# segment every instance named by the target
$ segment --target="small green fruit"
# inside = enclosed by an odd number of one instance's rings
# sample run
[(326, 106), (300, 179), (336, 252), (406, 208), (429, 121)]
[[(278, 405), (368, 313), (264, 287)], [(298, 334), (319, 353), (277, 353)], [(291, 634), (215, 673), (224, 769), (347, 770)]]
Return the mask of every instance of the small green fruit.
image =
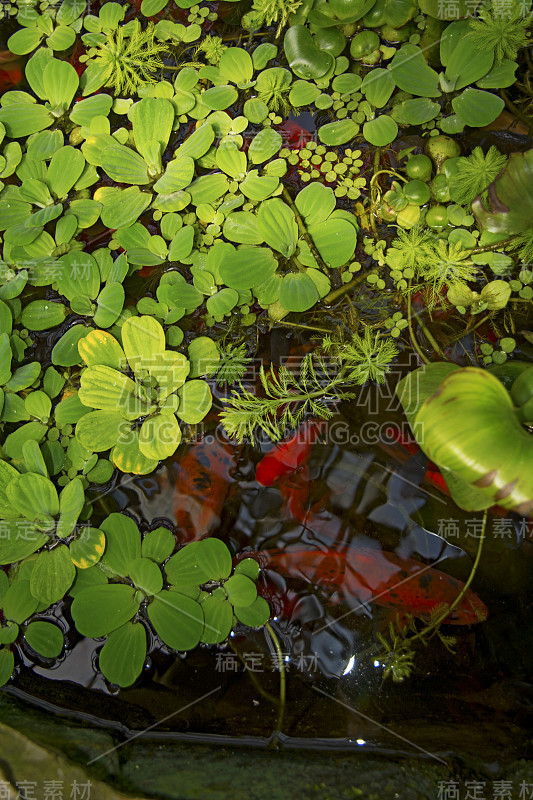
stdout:
[(418, 223), (421, 215), (420, 207), (417, 205), (409, 203), (404, 209), (398, 212), (396, 220), (399, 225), (408, 230)]
[(446, 206), (440, 205), (436, 205), (429, 209), (427, 212), (425, 220), (428, 226), (437, 229), (442, 229), (446, 227), (448, 223), (447, 209)]
[(409, 202), (421, 206), (428, 202), (429, 202), (431, 194), (428, 184), (420, 180), (410, 180), (403, 188), (403, 193)]
[(443, 165), (446, 160), (460, 155), (460, 146), (456, 141), (449, 137), (441, 135), (441, 136), (432, 137), (426, 144), (426, 154), (431, 157), (437, 169), (437, 173), (441, 171)]
[(419, 155), (414, 155), (410, 156), (406, 166), (406, 172), (409, 178), (415, 180), (427, 181), (431, 178), (432, 168), (432, 164), (430, 158), (425, 155), (421, 154)]
[(448, 182), (446, 175), (443, 172), (434, 178), (431, 184), (431, 193), (434, 199), (440, 203), (449, 202), (451, 198), (450, 197)]

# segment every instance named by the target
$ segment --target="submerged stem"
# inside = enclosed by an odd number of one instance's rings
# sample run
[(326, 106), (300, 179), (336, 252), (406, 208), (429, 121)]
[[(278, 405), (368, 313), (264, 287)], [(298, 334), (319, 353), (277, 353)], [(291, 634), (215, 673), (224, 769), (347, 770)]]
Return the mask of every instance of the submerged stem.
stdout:
[(278, 710), (278, 715), (276, 723), (275, 742), (278, 734), (282, 732), (283, 721), (284, 717), (286, 700), (286, 675), (283, 660), (283, 656), (278, 638), (270, 624), (267, 622), (265, 627), (275, 648), (279, 664), (280, 672), (280, 686)]

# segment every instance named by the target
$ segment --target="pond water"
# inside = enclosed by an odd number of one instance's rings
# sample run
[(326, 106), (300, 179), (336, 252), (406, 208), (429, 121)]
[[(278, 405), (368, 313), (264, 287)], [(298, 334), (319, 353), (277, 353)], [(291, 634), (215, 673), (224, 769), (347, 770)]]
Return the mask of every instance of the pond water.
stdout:
[[(147, 625), (148, 650), (141, 676), (125, 689), (107, 681), (97, 664), (106, 637), (88, 638), (77, 633), (68, 596), (30, 618), (53, 622), (65, 633), (65, 648), (59, 658), (40, 658), (19, 635), (11, 648), (17, 659), (13, 678), (3, 690), (49, 710), (108, 726), (125, 739), (141, 731), (154, 738), (185, 738), (194, 741), (405, 754), (446, 761), (457, 757), (492, 765), (532, 756), (533, 690), (533, 600), (531, 522), (509, 510), (491, 507), (483, 527), (483, 512), (463, 512), (444, 489), (437, 471), (417, 445), (394, 392), (399, 380), (422, 363), (405, 333), (397, 340), (398, 354), (384, 384), (367, 383), (354, 398), (330, 402), (330, 417), (318, 425), (290, 470), (271, 481), (257, 481), (256, 468), (276, 446), (264, 436), (240, 444), (228, 437), (217, 416), (230, 389), (208, 379), (214, 406), (201, 424), (185, 426), (187, 442), (146, 475), (114, 471), (111, 480), (86, 489), (94, 511), (90, 524), (96, 527), (111, 513), (133, 518), (142, 535), (161, 526), (175, 533), (177, 547), (208, 535), (225, 541), (235, 562), (254, 556), (262, 568), (256, 587), (271, 607), (270, 628), (253, 629), (238, 622), (226, 641), (177, 654)], [(379, 324), (398, 307), (393, 286), (381, 292), (364, 283), (322, 307), (272, 322), (254, 298), (247, 311), (257, 316), (243, 329), (231, 328), (229, 341), (244, 342), (254, 357), (242, 381), (252, 393), (259, 389), (258, 368), (262, 363), (300, 368), (303, 356), (317, 346), (316, 335), (338, 328), (350, 334), (360, 319)], [(422, 154), (427, 128), (408, 125), (384, 151), (358, 137), (363, 185), (357, 198), (339, 195), (336, 208), (354, 213), (354, 204), (370, 201), (370, 179), (377, 166), (392, 175), (404, 162), (403, 150)], [(463, 366), (481, 364), (478, 335), (459, 318), (429, 313), (420, 297), (413, 299), (418, 319), (430, 323), (445, 357)], [(470, 575), (482, 543), (482, 553), (470, 588), (483, 611), (477, 620), (472, 605), (462, 604), (426, 642), (419, 637), (412, 649), (403, 647), (427, 625), (427, 612), (440, 603), (451, 604)], [(463, 156), (494, 145), (504, 154), (526, 151), (532, 144), (527, 132), (482, 130), (457, 135)], [(331, 116), (324, 110), (291, 110), (281, 127), (286, 146), (300, 149)], [(50, 351), (74, 324), (88, 321), (80, 309), (58, 327), (32, 330), (29, 354), (45, 368), (55, 362)], [(248, 32), (237, 27), (234, 3), (202, 3), (220, 16), (202, 29), (237, 46), (248, 47)], [(162, 269), (147, 261), (125, 279), (126, 308), (145, 298), (154, 299)], [(206, 322), (198, 309), (182, 321), (187, 344), (197, 334), (221, 337), (227, 333), (228, 315)], [(80, 248), (91, 253), (111, 245), (116, 228), (99, 220), (79, 233)], [(168, 156), (195, 131), (197, 120), (191, 119), (169, 137)], [(364, 273), (379, 266), (360, 241), (352, 255)], [(55, 289), (37, 281), (24, 298), (58, 300)], [(294, 195), (306, 185), (293, 163), (283, 183)], [(374, 217), (375, 236), (390, 245), (397, 229)], [(7, 92), (27, 56), (10, 63), (2, 88)], [(251, 121), (243, 138), (247, 146), (264, 127)], [(128, 184), (99, 174), (99, 190)], [(159, 218), (141, 219), (153, 238), (160, 233)], [(486, 323), (479, 336), (494, 342), (507, 331), (501, 325), (497, 337)], [(78, 68), (81, 49), (79, 37), (66, 56)], [(514, 355), (531, 358), (531, 334)], [(527, 326), (529, 308), (522, 308), (514, 331)], [(241, 99), (226, 108), (231, 118), (243, 113)], [(272, 41), (275, 28), (253, 39), (253, 45)], [(5, 23), (4, 43), (19, 26), (13, 21)], [(81, 362), (66, 366), (75, 385)], [(335, 147), (341, 161), (352, 141)], [(188, 13), (178, 9), (173, 19), (185, 24)], [(15, 89), (29, 91), (21, 71)], [(402, 658), (408, 662), (405, 680), (399, 680)], [(19, 425), (11, 419), (4, 424), (8, 435)], [(87, 11), (97, 15), (101, 4), (89, 2)], [(286, 63), (281, 52), (269, 66)], [(342, 289), (345, 276), (330, 287)], [(127, 20), (138, 14), (128, 7)]]

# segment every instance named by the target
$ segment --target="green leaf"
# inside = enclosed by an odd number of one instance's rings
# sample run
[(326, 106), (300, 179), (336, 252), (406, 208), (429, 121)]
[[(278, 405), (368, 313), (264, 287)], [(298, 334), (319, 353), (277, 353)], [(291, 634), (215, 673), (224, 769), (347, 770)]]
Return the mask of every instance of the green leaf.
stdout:
[(234, 571), (235, 574), (242, 574), (247, 576), (253, 581), (257, 580), (259, 574), (260, 568), (258, 563), (256, 559), (252, 558), (245, 558), (236, 565)]
[(141, 214), (150, 204), (152, 197), (151, 193), (141, 192), (137, 186), (133, 186), (123, 190), (117, 189), (113, 191), (113, 196), (109, 195), (104, 198), (100, 199), (99, 191), (95, 193), (94, 199), (104, 204), (101, 213), (101, 218), (104, 225), (112, 229), (127, 227), (135, 222)]
[(270, 128), (265, 128), (253, 138), (248, 151), (248, 157), (253, 164), (260, 164), (270, 159), (278, 152), (282, 145), (282, 138), (280, 133)]
[(488, 73), (493, 64), (494, 58), (494, 52), (491, 48), (483, 49), (473, 48), (468, 39), (465, 38), (460, 40), (453, 50), (449, 58), (445, 74), (446, 80), (453, 84), (455, 92), (462, 89), (470, 84), (474, 83)]
[(296, 24), (287, 29), (284, 39), (284, 50), (290, 67), (296, 76), (303, 79), (317, 79), (326, 74), (333, 64), (333, 58), (329, 52), (318, 49), (314, 42), (310, 32), (304, 25)]
[(195, 159), (201, 158), (211, 146), (215, 138), (215, 134), (211, 125), (204, 124), (191, 134), (186, 140), (175, 152), (175, 158), (181, 158), (185, 156), (191, 157)]
[(257, 203), (272, 195), (279, 185), (279, 179), (277, 176), (267, 175), (259, 177), (257, 170), (252, 170), (247, 173), (245, 180), (240, 185), (240, 189), (243, 195), (254, 203)]
[(65, 296), (70, 302), (82, 296), (92, 299), (96, 298), (100, 288), (100, 272), (95, 258), (88, 253), (72, 250), (58, 260), (58, 272), (56, 278), (59, 292)]
[(207, 89), (201, 96), (202, 101), (210, 110), (223, 110), (234, 104), (238, 98), (238, 91), (232, 86), (226, 85), (224, 86), (217, 86)]
[(181, 430), (174, 414), (161, 413), (148, 418), (143, 422), (139, 432), (139, 447), (142, 454), (148, 458), (158, 461), (169, 457), (174, 454), (180, 443), (182, 435)]
[(47, 426), (42, 423), (36, 421), (32, 421), (20, 427), (12, 433), (8, 435), (3, 444), (3, 453), (4, 457), (10, 458), (15, 460), (19, 458), (22, 446), (25, 441), (30, 439), (34, 439), (39, 442), (42, 441), (48, 430)]
[(117, 369), (126, 369), (126, 357), (124, 352), (117, 341), (112, 335), (105, 331), (90, 330), (86, 337), (81, 340), (78, 346), (79, 351), (82, 358), (88, 366), (104, 365)]
[(524, 152), (511, 154), (505, 168), (488, 187), (488, 198), (485, 206), (481, 197), (475, 199), (472, 204), (472, 209), (477, 220), (482, 227), (493, 233), (517, 234), (531, 227), (533, 223), (533, 192), (532, 188), (533, 174), (533, 149)]
[(330, 219), (326, 221), (309, 227), (308, 231), (327, 267), (335, 268), (343, 266), (352, 258), (356, 244), (356, 230), (350, 223), (342, 219)]
[(504, 58), (501, 64), (496, 64), (480, 79), (475, 84), (481, 89), (490, 89), (505, 88), (513, 85), (516, 79), (515, 74), (518, 64), (514, 61)]
[(190, 380), (185, 383), (183, 387), (178, 390), (178, 394), (180, 398), (180, 404), (177, 413), (178, 417), (188, 424), (197, 424), (205, 417), (211, 408), (212, 402), (211, 390), (206, 382), (201, 380)]
[(134, 139), (136, 148), (146, 161), (150, 163), (151, 142), (155, 141), (159, 144), (161, 154), (165, 151), (169, 141), (175, 116), (174, 107), (168, 99), (147, 97), (142, 99), (133, 106), (129, 115), (132, 122)]
[(318, 131), (318, 137), (321, 142), (328, 146), (338, 146), (347, 143), (355, 137), (358, 131), (358, 126), (351, 118), (342, 120), (326, 124), (321, 126)]
[(279, 296), (279, 301), (283, 308), (289, 311), (301, 312), (310, 308), (319, 300), (319, 294), (316, 286), (312, 279), (305, 273), (292, 273), (284, 276), (281, 286)]
[(33, 440), (28, 440), (23, 444), (22, 453), (24, 462), (29, 472), (39, 474), (45, 477), (48, 477), (48, 473), (43, 456), (38, 444)]
[(30, 584), (28, 580), (23, 580), (19, 579), (9, 587), (3, 599), (3, 613), (6, 620), (12, 621), (21, 624), (36, 611), (39, 602), (30, 591)]
[(59, 499), (53, 483), (42, 475), (27, 473), (18, 476), (11, 481), (7, 487), (6, 492), (9, 503), (23, 516), (30, 520), (40, 520), (47, 521), (59, 513)]
[(58, 25), (50, 36), (46, 40), (47, 46), (56, 51), (62, 51), (67, 49), (73, 45), (76, 39), (76, 33), (72, 28), (64, 25)]
[(121, 183), (143, 185), (150, 182), (150, 178), (148, 174), (148, 165), (133, 149), (119, 145), (104, 149), (100, 157), (101, 165), (105, 172), (116, 182)]
[(51, 550), (41, 552), (36, 559), (31, 575), (30, 586), (32, 595), (41, 602), (51, 605), (59, 600), (67, 593), (75, 578), (76, 571), (71, 559), (68, 547), (64, 545), (60, 545)]
[(256, 215), (251, 212), (240, 212), (234, 211), (226, 219), (223, 226), (223, 233), (225, 238), (232, 242), (243, 244), (259, 244), (263, 243), (264, 239), (258, 228)]
[(153, 471), (157, 465), (158, 461), (147, 457), (140, 451), (139, 442), (139, 436), (137, 431), (130, 431), (129, 433), (121, 432), (121, 437), (118, 441), (112, 452), (112, 458), (113, 462), (117, 468), (124, 472), (130, 472), (134, 474), (147, 474)]
[(235, 614), (238, 620), (243, 624), (253, 628), (259, 628), (266, 624), (270, 617), (270, 609), (266, 600), (261, 597), (257, 597), (255, 601), (250, 605), (245, 607), (239, 607), (235, 608)]
[(104, 552), (106, 542), (106, 538), (104, 532), (97, 528), (91, 527), (84, 527), (81, 536), (70, 543), (69, 547), (71, 558), (73, 563), (78, 569), (85, 570), (90, 568), (95, 564), (99, 562)]
[(494, 121), (499, 115), (503, 109), (505, 104), (502, 98), (494, 94), (476, 89), (471, 88), (467, 88), (459, 95), (452, 99), (452, 106), (455, 112), (460, 116), (464, 123), (472, 127), (483, 127)]
[(122, 327), (122, 339), (123, 347), (128, 363), (136, 374), (154, 364), (165, 350), (165, 337), (163, 327), (152, 317), (146, 316), (128, 318)]
[(140, 601), (133, 587), (123, 584), (108, 584), (89, 587), (77, 593), (72, 604), (71, 611), (77, 630), (84, 636), (94, 638), (106, 635), (120, 627), (133, 618), (139, 609)]
[(23, 326), (31, 330), (40, 331), (59, 325), (63, 322), (67, 314), (67, 310), (64, 304), (56, 302), (43, 300), (37, 300), (31, 302), (23, 309), (21, 321)]
[(206, 299), (206, 306), (208, 313), (214, 316), (222, 316), (229, 313), (238, 303), (239, 299), (239, 295), (236, 290), (228, 288), (224, 288)]
[(389, 67), (396, 85), (404, 91), (416, 96), (429, 97), (439, 97), (441, 93), (439, 87), (439, 75), (428, 65), (420, 48), (411, 44), (404, 44), (393, 58)]
[(38, 391), (32, 391), (26, 398), (25, 404), (26, 410), (29, 415), (38, 419), (43, 422), (47, 422), (51, 413), (51, 400), (44, 392)]
[(260, 206), (257, 215), (257, 229), (267, 244), (287, 258), (294, 253), (298, 239), (298, 228), (294, 213), (282, 200), (276, 198), (264, 201)]
[(8, 622), (5, 626), (0, 628), (0, 645), (10, 644), (14, 643), (18, 637), (19, 633), (19, 627), (16, 623), (12, 622)]
[(332, 189), (317, 182), (313, 182), (299, 192), (295, 200), (296, 207), (308, 226), (312, 226), (325, 221), (336, 207), (336, 199)]
[(194, 174), (194, 161), (191, 157), (185, 156), (169, 162), (163, 175), (154, 185), (154, 191), (162, 193), (171, 193), (186, 188), (192, 181)]
[(53, 364), (60, 366), (71, 367), (81, 363), (81, 357), (78, 350), (79, 343), (94, 329), (80, 324), (76, 324), (67, 330), (55, 345), (52, 350), (51, 359)]
[(129, 565), (141, 556), (141, 537), (137, 526), (131, 518), (125, 515), (117, 513), (111, 513), (100, 525), (100, 530), (104, 532), (106, 539), (106, 547), (104, 555), (101, 560), (102, 565), (106, 567), (112, 577), (128, 575)]
[(382, 114), (374, 119), (363, 124), (363, 136), (369, 143), (377, 147), (385, 146), (391, 143), (396, 138), (398, 131), (397, 123), (388, 115)]
[(99, 116), (107, 117), (111, 109), (113, 103), (113, 99), (109, 94), (103, 94), (94, 95), (83, 100), (76, 102), (70, 114), (70, 120), (76, 124), (82, 126), (89, 126), (93, 118)]
[(390, 70), (381, 68), (374, 68), (369, 71), (362, 82), (361, 91), (365, 94), (368, 101), (377, 108), (381, 108), (387, 104), (396, 86), (394, 78)]
[(227, 593), (231, 603), (235, 607), (246, 607), (251, 605), (257, 597), (257, 590), (254, 582), (248, 576), (241, 574), (234, 574), (224, 583), (224, 588)]
[(209, 577), (204, 571), (200, 565), (198, 558), (201, 547), (201, 541), (188, 543), (184, 546), (174, 555), (169, 560), (165, 566), (165, 572), (168, 582), (179, 590), (185, 591), (185, 587), (197, 586), (208, 581)]
[(201, 607), (204, 614), (205, 622), (205, 627), (201, 639), (201, 641), (207, 644), (214, 644), (224, 641), (230, 634), (233, 623), (233, 609), (229, 601), (215, 592), (204, 599), (201, 603)]
[(51, 126), (54, 122), (54, 118), (44, 106), (27, 103), (11, 103), (0, 108), (0, 121), (5, 127), (8, 136), (12, 139), (24, 137), (42, 130)]
[(433, 119), (440, 113), (441, 109), (439, 104), (426, 98), (415, 98), (398, 103), (395, 105), (392, 111), (392, 116), (396, 122), (406, 125), (420, 125)]
[(237, 290), (245, 290), (261, 284), (274, 274), (277, 268), (277, 262), (270, 250), (265, 248), (244, 246), (237, 250), (225, 250), (219, 269), (221, 277), (226, 285)]
[(156, 631), (164, 642), (174, 650), (183, 651), (191, 650), (199, 644), (204, 628), (204, 616), (201, 606), (196, 601), (177, 592), (164, 590), (154, 597), (153, 601), (148, 607), (148, 615)]
[(106, 284), (98, 296), (97, 304), (97, 308), (94, 315), (94, 323), (101, 328), (107, 328), (115, 323), (123, 309), (125, 298), (125, 292), (121, 283), (115, 282), (111, 282)]
[[(99, 655), (99, 668), (110, 683), (126, 688), (134, 683), (142, 672), (147, 653), (146, 630), (140, 622), (128, 622), (110, 634)], [(143, 0), (143, 5), (148, 1)]]
[(122, 414), (114, 411), (99, 410), (85, 414), (77, 423), (76, 428), (76, 437), (83, 446), (92, 451), (97, 452), (102, 452), (110, 449), (116, 444), (121, 434), (125, 429), (130, 430), (130, 424), (126, 422)]
[(216, 344), (211, 338), (204, 336), (199, 336), (192, 340), (188, 348), (188, 353), (191, 366), (189, 374), (189, 378), (196, 378), (207, 374), (212, 371), (220, 359), (220, 353)]
[(193, 248), (194, 240), (194, 227), (187, 225), (179, 230), (171, 242), (169, 247), (168, 258), (169, 262), (181, 262), (189, 256)]
[(54, 58), (49, 60), (44, 69), (43, 76), (43, 86), (47, 97), (52, 107), (65, 110), (69, 107), (73, 99), (79, 84), (79, 80), (76, 71), (72, 65), (66, 61), (61, 61)]
[(222, 76), (236, 84), (245, 84), (251, 82), (253, 75), (253, 66), (252, 59), (247, 51), (239, 47), (231, 47), (224, 50), (219, 62), (219, 68)]
[(83, 485), (79, 478), (73, 478), (62, 490), (59, 497), (59, 510), (60, 516), (57, 526), (56, 535), (62, 538), (69, 536), (72, 532), (85, 503), (85, 499)]
[[(320, 94), (320, 89), (313, 83), (303, 80), (299, 80), (293, 83), (289, 96), (289, 101), (292, 106), (296, 108), (314, 103), (317, 98)], [(264, 130), (272, 130), (268, 128)]]
[(160, 568), (154, 562), (147, 558), (141, 557), (131, 562), (129, 566), (129, 575), (135, 586), (139, 589), (146, 595), (154, 595), (161, 591), (163, 587), (163, 579)]
[(171, 531), (164, 527), (159, 527), (146, 533), (142, 542), (142, 557), (151, 559), (157, 563), (161, 563), (169, 557), (175, 548), (176, 543), (175, 538)]
[(14, 657), (12, 652), (8, 648), (4, 647), (0, 649), (0, 686), (5, 685), (9, 680), (14, 670)]
[(210, 538), (201, 540), (196, 556), (202, 570), (209, 580), (224, 580), (229, 577), (232, 567), (232, 561), (230, 552), (225, 544), (221, 540), (214, 538)]
[(43, 33), (35, 27), (29, 28), (22, 28), (10, 36), (7, 42), (8, 49), (14, 54), (19, 55), (25, 55), (36, 49), (40, 43), (43, 37)]
[(246, 173), (247, 165), (246, 155), (240, 151), (235, 143), (230, 141), (221, 142), (216, 154), (216, 163), (219, 168), (233, 179), (242, 179)]
[(2, 521), (3, 534), (0, 540), (0, 564), (4, 565), (13, 563), (23, 559), (32, 554), (45, 544), (48, 538), (46, 535), (39, 532), (27, 521), (15, 520), (7, 522)]
[[(444, 472), (445, 480), (450, 470), (452, 476), (485, 495), (485, 502), (474, 509), (487, 508), (495, 503), (520, 514), (530, 514), (533, 509), (533, 476), (527, 468), (533, 456), (533, 441), (518, 419), (510, 396), (499, 380), (485, 370), (467, 367), (456, 370), (444, 379), (435, 393), (424, 402), (416, 416), (415, 425), (424, 432), (422, 449)], [(465, 500), (452, 494), (457, 503)]]
[(47, 173), (46, 181), (50, 190), (57, 198), (62, 199), (66, 198), (68, 194), (81, 175), (85, 167), (85, 159), (82, 152), (69, 145), (61, 148), (54, 153), (50, 162)]
[(57, 658), (61, 653), (63, 649), (64, 641), (63, 633), (59, 627), (53, 623), (42, 621), (30, 622), (24, 633), (24, 638), (28, 645), (38, 654), (46, 658)]

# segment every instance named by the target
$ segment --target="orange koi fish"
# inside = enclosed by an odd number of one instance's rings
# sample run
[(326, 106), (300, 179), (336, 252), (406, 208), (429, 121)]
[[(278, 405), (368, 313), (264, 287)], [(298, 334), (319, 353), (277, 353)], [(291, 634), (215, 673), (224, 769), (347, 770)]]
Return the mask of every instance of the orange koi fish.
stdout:
[[(344, 552), (313, 550), (299, 548), (280, 550), (260, 551), (256, 557), (261, 564), (281, 575), (297, 578), (329, 592), (333, 590), (332, 603), (342, 603), (350, 607), (371, 604), (395, 608), (403, 614), (426, 618), (435, 606), (443, 603), (451, 605), (465, 586), (462, 582), (432, 567), (428, 567), (413, 559), (401, 559), (389, 552), (385, 552), (366, 544), (354, 543)], [(487, 607), (469, 588), (459, 603), (445, 621), (447, 624), (468, 625), (484, 621), (488, 615)]]
[(174, 487), (172, 501), (172, 505), (178, 528), (179, 541), (188, 542), (199, 539), (206, 534), (212, 533), (220, 523), (220, 517), (230, 486), (233, 481), (232, 472), (235, 466), (235, 448), (212, 437), (207, 437), (191, 445), (184, 456), (170, 465), (168, 478)]

